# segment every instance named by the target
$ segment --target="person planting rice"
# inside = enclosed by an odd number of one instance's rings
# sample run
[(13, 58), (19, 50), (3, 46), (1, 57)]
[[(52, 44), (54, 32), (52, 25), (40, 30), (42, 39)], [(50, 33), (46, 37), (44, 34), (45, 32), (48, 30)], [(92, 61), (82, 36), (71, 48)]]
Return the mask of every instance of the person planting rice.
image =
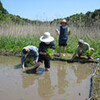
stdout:
[(80, 39), (78, 42), (78, 46), (74, 54), (71, 59), (72, 61), (75, 57), (77, 53), (79, 57), (86, 55), (88, 58), (89, 59), (93, 59), (92, 56), (94, 49), (95, 48), (90, 48), (90, 45), (82, 40)]
[(21, 61), (22, 69), (26, 68), (24, 67), (25, 65), (25, 60), (28, 58), (32, 58), (34, 63), (34, 60), (37, 64), (39, 54), (38, 53), (38, 48), (34, 46), (30, 45), (28, 46), (27, 46), (22, 49), (21, 56)]
[(49, 71), (50, 67), (50, 57), (48, 55), (47, 50), (50, 48), (55, 49), (55, 46), (53, 42), (54, 38), (51, 36), (49, 32), (45, 32), (43, 36), (40, 37), (40, 40), (41, 42), (39, 46), (39, 56), (38, 63), (34, 66), (34, 70), (37, 71), (38, 68), (42, 63), (44, 60), (45, 70), (45, 71)]
[(59, 23), (62, 25), (57, 28), (59, 29), (56, 29), (56, 31), (59, 36), (59, 56), (61, 56), (61, 47), (63, 47), (63, 56), (65, 56), (65, 51), (67, 44), (68, 39), (68, 35), (72, 34), (71, 33), (71, 31), (69, 30), (67, 21), (64, 19)]

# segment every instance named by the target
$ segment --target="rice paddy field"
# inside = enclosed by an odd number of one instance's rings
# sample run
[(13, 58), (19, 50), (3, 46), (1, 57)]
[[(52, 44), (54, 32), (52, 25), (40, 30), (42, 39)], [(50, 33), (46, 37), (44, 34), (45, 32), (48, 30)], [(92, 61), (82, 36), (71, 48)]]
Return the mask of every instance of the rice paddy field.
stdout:
[[(23, 47), (29, 45), (33, 45), (37, 47), (39, 46), (40, 40), (39, 41), (40, 36), (42, 36), (44, 32), (50, 32), (53, 37), (55, 38), (54, 42), (56, 47), (55, 52), (57, 53), (59, 52), (58, 41), (58, 36), (56, 32), (56, 27), (57, 29), (58, 25), (54, 25), (52, 26), (48, 24), (46, 24), (41, 25), (8, 25), (0, 26), (0, 53), (9, 51), (13, 54), (14, 53), (18, 53), (20, 54)], [(94, 27), (96, 26), (90, 27), (77, 27), (69, 26), (69, 27), (71, 31), (71, 35), (69, 35), (68, 40), (68, 44), (66, 48), (66, 54), (68, 54), (72, 55), (75, 51), (77, 47), (79, 38), (80, 39), (84, 39), (83, 40), (91, 45), (89, 46), (95, 49), (93, 56), (95, 58), (100, 58), (100, 27)], [(94, 78), (94, 87), (93, 98), (90, 100), (100, 100), (99, 97), (100, 97), (99, 95), (100, 89), (98, 88), (99, 86), (99, 82), (100, 78)], [(100, 73), (100, 69), (97, 70), (99, 76)], [(64, 100), (67, 100), (67, 98), (66, 96)], [(22, 100), (24, 100), (23, 98), (22, 96)], [(80, 93), (79, 94), (80, 96)]]

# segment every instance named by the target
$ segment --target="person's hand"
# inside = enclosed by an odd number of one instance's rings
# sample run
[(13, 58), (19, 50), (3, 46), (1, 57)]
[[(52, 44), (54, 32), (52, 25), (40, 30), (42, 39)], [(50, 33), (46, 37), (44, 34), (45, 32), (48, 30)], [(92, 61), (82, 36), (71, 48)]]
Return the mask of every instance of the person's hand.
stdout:
[(45, 55), (46, 57), (47, 53), (41, 52), (40, 52), (41, 55)]
[(83, 51), (81, 50), (80, 49), (79, 54), (82, 54)]
[(92, 51), (95, 51), (95, 49), (93, 48), (89, 49)]
[(22, 69), (25, 69), (24, 65), (23, 64)]
[(32, 64), (36, 64), (38, 61), (38, 60), (36, 60), (32, 62), (34, 63)]
[(71, 61), (73, 61), (72, 57), (70, 60)]
[(37, 60), (34, 62), (37, 63), (39, 61)]
[(42, 54), (46, 56), (47, 54), (48, 53), (44, 53)]
[(57, 28), (56, 30), (56, 31), (59, 36), (60, 32)]

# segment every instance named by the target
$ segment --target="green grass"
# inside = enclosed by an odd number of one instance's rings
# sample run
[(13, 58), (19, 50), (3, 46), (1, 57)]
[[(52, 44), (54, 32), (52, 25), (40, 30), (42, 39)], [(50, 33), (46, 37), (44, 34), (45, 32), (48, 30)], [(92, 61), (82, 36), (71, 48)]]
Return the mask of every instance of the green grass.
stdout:
[(86, 56), (90, 56), (93, 55), (93, 51), (89, 50), (88, 50), (85, 52)]
[(91, 100), (100, 100), (100, 76), (99, 78), (100, 74), (100, 66), (99, 66), (96, 71), (96, 74), (94, 78), (93, 79), (94, 84), (93, 88), (92, 92), (93, 90), (93, 96)]
[[(21, 53), (22, 48), (28, 45), (33, 45), (37, 47), (39, 47), (39, 45), (40, 41), (38, 36), (34, 36), (20, 37), (6, 36), (1, 36), (0, 39), (0, 51), (5, 50), (6, 50), (10, 51), (14, 53), (14, 52), (18, 52)], [(89, 43), (91, 45), (89, 46), (95, 49), (94, 56), (96, 57), (100, 57), (100, 41), (99, 37), (94, 40), (93, 38), (86, 37), (82, 37), (82, 38), (84, 41)], [(78, 41), (79, 37), (77, 36), (69, 36), (67, 48), (66, 46), (66, 53), (71, 53), (72, 55), (75, 51), (77, 47), (78, 43)], [(55, 44), (55, 48), (56, 46), (55, 52), (58, 52), (59, 50), (58, 44), (58, 40), (56, 36), (55, 38), (55, 42), (54, 40)]]
[(8, 50), (12, 52), (19, 52), (20, 53), (23, 47), (27, 46), (28, 45), (33, 45), (37, 47), (38, 47), (40, 41), (39, 41), (38, 37), (33, 37), (35, 36), (31, 37), (17, 37), (5, 36), (1, 36), (0, 39), (0, 50)]

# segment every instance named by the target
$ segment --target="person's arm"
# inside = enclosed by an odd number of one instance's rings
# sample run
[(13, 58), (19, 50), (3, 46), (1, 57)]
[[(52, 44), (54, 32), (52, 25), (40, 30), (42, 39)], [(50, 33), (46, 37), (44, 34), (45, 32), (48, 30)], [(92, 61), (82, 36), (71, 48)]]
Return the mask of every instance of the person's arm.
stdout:
[(76, 56), (77, 52), (76, 50), (71, 59), (72, 62), (73, 60)]
[(47, 53), (43, 52), (38, 53), (42, 55), (47, 55)]
[(60, 28), (59, 26), (56, 30), (58, 36), (59, 34), (60, 36)]
[(47, 53), (43, 52), (42, 51), (43, 43), (41, 42), (39, 46), (39, 54), (42, 55), (47, 55)]
[(39, 56), (38, 49), (38, 47), (37, 50), (36, 49), (34, 59), (37, 64)]
[(24, 66), (24, 57), (22, 51), (21, 53), (21, 61), (22, 69), (26, 68)]
[(55, 45), (54, 42), (51, 42), (51, 44), (50, 48), (55, 49)]
[(60, 31), (57, 29), (56, 28), (57, 35), (60, 35)]

